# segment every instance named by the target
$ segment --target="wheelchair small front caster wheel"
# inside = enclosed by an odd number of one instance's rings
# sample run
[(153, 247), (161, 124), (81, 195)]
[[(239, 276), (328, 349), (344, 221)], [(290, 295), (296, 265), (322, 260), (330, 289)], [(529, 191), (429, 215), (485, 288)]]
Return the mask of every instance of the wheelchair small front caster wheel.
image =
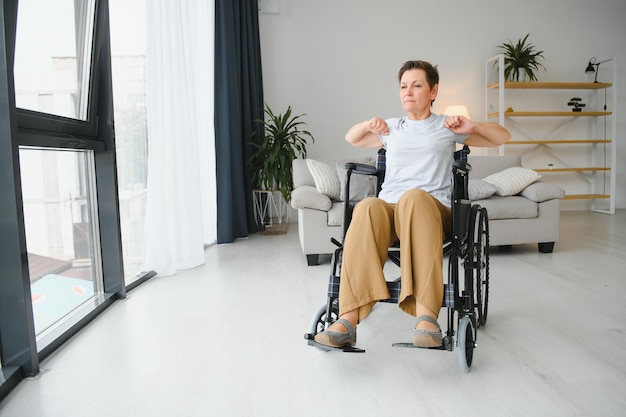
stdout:
[(468, 315), (461, 318), (459, 325), (457, 345), (458, 345), (458, 362), (461, 369), (466, 373), (470, 371), (473, 360), (473, 352), (476, 345), (475, 338), (474, 327)]
[(326, 318), (328, 309), (326, 305), (321, 306), (315, 313), (312, 318), (311, 322), (309, 326), (309, 333), (314, 335), (325, 330), (327, 324), (331, 324), (335, 322), (338, 318), (338, 304), (335, 299), (332, 304), (331, 313), (331, 318)]

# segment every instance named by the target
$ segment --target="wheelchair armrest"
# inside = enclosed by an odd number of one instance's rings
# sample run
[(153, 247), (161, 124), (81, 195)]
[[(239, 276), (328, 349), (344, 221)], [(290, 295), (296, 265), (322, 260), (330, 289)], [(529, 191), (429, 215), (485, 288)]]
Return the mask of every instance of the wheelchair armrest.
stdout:
[(345, 164), (345, 168), (352, 171), (354, 173), (364, 175), (377, 175), (377, 169), (375, 166), (359, 163), (349, 162)]

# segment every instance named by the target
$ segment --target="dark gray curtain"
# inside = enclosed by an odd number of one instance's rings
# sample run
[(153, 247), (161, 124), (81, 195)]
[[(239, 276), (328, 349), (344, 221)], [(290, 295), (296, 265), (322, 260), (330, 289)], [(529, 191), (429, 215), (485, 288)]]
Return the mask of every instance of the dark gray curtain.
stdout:
[(228, 243), (256, 231), (252, 205), (252, 188), (247, 166), (247, 161), (251, 150), (250, 145), (252, 131), (260, 129), (256, 120), (263, 120), (263, 96), (257, 0), (215, 0), (215, 120), (217, 203), (217, 243)]

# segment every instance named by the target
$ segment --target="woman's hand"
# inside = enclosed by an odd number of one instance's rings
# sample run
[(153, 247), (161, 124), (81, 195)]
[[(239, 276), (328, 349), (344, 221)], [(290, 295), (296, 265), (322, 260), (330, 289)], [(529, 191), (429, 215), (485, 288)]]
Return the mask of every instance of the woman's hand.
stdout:
[(383, 119), (378, 117), (374, 117), (368, 121), (368, 131), (377, 135), (388, 135), (389, 133), (387, 122)]
[(470, 120), (463, 116), (451, 116), (447, 117), (444, 121), (444, 126), (449, 129), (456, 134), (470, 134), (474, 132), (476, 124)]
[(503, 127), (497, 123), (493, 122), (474, 122), (463, 116), (449, 116), (444, 121), (444, 126), (456, 134), (468, 135), (464, 143), (471, 146), (488, 147), (498, 146), (507, 142), (511, 136), (509, 132)]

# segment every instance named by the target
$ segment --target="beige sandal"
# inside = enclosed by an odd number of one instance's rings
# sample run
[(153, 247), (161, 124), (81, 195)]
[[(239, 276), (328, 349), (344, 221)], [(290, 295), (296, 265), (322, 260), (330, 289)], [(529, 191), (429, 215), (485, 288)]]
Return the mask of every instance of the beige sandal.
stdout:
[(316, 334), (314, 340), (319, 344), (331, 347), (342, 347), (347, 345), (352, 347), (356, 345), (356, 330), (347, 319), (339, 319), (335, 322), (343, 325), (347, 328), (347, 332), (332, 331), (328, 330)]
[(442, 331), (437, 321), (433, 318), (424, 314), (423, 316), (418, 317), (416, 325), (423, 321), (429, 322), (437, 326), (437, 330), (415, 329), (415, 336), (413, 342), (414, 346), (426, 348), (439, 347), (443, 345)]

